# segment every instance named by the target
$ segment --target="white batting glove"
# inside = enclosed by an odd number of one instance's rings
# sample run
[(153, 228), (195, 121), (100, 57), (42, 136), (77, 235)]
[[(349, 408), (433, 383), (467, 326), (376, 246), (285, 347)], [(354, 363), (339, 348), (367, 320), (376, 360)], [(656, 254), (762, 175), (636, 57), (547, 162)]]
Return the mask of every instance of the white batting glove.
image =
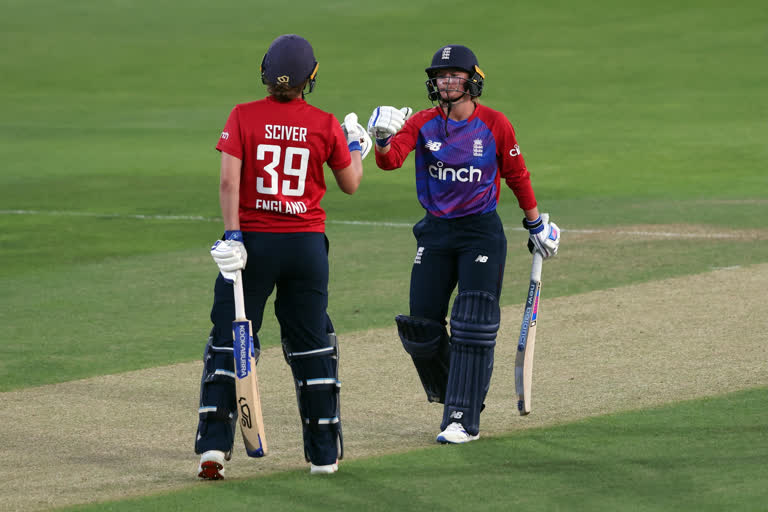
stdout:
[(542, 254), (543, 258), (547, 259), (555, 256), (558, 252), (560, 240), (560, 230), (557, 225), (540, 216), (534, 221), (529, 221), (523, 218), (523, 226), (529, 230), (529, 236), (528, 247), (531, 252), (535, 250)]
[(342, 128), (346, 137), (348, 145), (350, 151), (361, 150), (361, 158), (364, 159), (369, 152), (372, 146), (372, 142), (371, 138), (367, 132), (359, 123), (356, 113), (350, 113), (346, 115), (342, 124)]
[(234, 283), (237, 275), (237, 271), (245, 268), (247, 260), (247, 253), (242, 241), (242, 233), (239, 231), (227, 231), (225, 234), (225, 240), (217, 240), (211, 248), (211, 254), (225, 280), (230, 283)]
[(378, 106), (373, 112), (368, 122), (367, 129), (369, 134), (376, 139), (376, 144), (383, 147), (389, 144), (391, 137), (399, 131), (412, 113), (412, 109), (408, 107), (404, 107), (400, 109), (390, 106)]

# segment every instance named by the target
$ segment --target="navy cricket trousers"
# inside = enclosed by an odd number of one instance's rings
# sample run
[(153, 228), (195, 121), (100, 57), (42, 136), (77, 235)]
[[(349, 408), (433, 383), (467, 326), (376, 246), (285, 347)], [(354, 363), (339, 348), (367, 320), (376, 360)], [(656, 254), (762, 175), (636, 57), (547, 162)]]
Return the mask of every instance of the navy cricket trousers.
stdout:
[(442, 219), (428, 213), (412, 229), (417, 242), (417, 251), (411, 273), (410, 296), (410, 315), (431, 319), (445, 325), (451, 296), (458, 283), (459, 292), (470, 290), (486, 291), (499, 298), (501, 290), (506, 257), (507, 242), (501, 221), (497, 213), (492, 212), (452, 219)]
[[(243, 272), (244, 295), (246, 314), (252, 323), (254, 333), (258, 333), (261, 327), (266, 302), (276, 286), (275, 313), (280, 325), (282, 337), (290, 343), (289, 349), (295, 353), (326, 347), (328, 343), (327, 333), (334, 331), (326, 314), (328, 299), (328, 241), (323, 233), (277, 233), (243, 232), (244, 243), (248, 256), (247, 265)], [(219, 275), (215, 287), (211, 317), (216, 333), (224, 339), (231, 339), (234, 314), (234, 302), (232, 286)]]

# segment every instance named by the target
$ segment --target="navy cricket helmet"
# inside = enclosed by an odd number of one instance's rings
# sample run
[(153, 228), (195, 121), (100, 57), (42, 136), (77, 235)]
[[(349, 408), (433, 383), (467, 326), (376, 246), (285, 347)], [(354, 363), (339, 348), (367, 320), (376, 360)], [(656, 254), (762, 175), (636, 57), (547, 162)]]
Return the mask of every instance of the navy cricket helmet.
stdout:
[(460, 69), (465, 71), (471, 76), (467, 83), (467, 92), (473, 97), (479, 97), (482, 93), (485, 76), (483, 72), (478, 65), (478, 61), (475, 55), (468, 47), (461, 45), (446, 45), (437, 50), (432, 59), (430, 67), (426, 68), (425, 71), (430, 79), (426, 82), (429, 98), (432, 102), (439, 99), (440, 95), (435, 82), (435, 76), (436, 72), (442, 69)]
[(261, 68), (261, 74), (262, 82), (267, 85), (280, 84), (286, 84), (291, 87), (296, 87), (302, 84), (305, 80), (309, 79), (309, 93), (314, 89), (318, 64), (315, 59), (312, 47), (308, 41), (302, 37), (294, 34), (286, 34), (278, 37), (271, 44), (262, 61)]

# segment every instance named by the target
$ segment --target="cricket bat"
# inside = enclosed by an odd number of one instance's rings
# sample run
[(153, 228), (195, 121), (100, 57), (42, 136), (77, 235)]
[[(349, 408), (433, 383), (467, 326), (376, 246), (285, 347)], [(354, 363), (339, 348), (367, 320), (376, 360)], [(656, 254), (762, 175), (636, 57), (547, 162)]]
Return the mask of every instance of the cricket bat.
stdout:
[[(539, 251), (534, 251), (528, 291), (518, 343), (515, 367), (515, 383), (518, 400), (517, 407), (521, 416), (529, 414), (531, 410), (532, 373), (540, 292), (543, 257)], [(549, 214), (541, 214), (546, 223), (549, 218)]]
[(256, 372), (255, 373), (256, 362), (251, 321), (247, 319), (245, 314), (242, 278), (242, 272), (238, 270), (234, 284), (235, 318), (233, 322), (233, 343), (236, 379), (236, 398), (240, 421), (241, 430), (247, 455), (251, 457), (261, 457), (267, 454), (267, 445), (264, 429), (263, 416)]

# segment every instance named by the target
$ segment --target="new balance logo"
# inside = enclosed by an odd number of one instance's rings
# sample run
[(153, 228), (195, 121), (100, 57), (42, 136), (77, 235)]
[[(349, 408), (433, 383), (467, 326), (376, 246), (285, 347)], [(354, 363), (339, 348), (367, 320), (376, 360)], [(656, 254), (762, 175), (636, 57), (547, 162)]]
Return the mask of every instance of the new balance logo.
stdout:
[(450, 59), (451, 47), (447, 47), (443, 49), (441, 58), (443, 59), (441, 60), (448, 60)]
[(422, 260), (422, 255), (424, 251), (424, 247), (419, 247), (417, 251), (417, 253), (414, 260), (414, 264), (421, 264)]
[(475, 262), (484, 263), (486, 263), (488, 260), (488, 256), (484, 255), (478, 255), (476, 259), (475, 258)]
[(442, 143), (440, 142), (435, 142), (431, 140), (429, 140), (425, 145), (426, 148), (434, 152), (440, 150)]
[(450, 415), (450, 418), (453, 419), (462, 419), (463, 415), (463, 412), (461, 411), (452, 411)]

